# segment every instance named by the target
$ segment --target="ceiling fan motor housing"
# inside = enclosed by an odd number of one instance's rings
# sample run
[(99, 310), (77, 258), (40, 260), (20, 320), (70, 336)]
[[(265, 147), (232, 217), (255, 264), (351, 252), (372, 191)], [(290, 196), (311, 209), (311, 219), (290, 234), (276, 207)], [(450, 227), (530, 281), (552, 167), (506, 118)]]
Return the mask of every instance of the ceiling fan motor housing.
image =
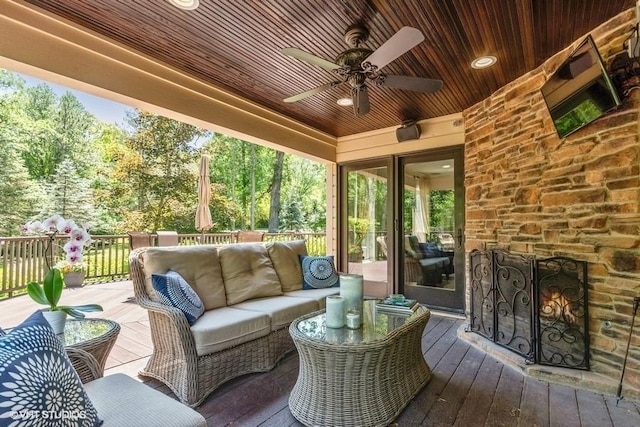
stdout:
[(355, 24), (348, 27), (344, 34), (344, 38), (348, 45), (354, 47), (359, 47), (363, 43), (367, 41), (369, 36), (369, 32), (367, 28), (360, 24)]

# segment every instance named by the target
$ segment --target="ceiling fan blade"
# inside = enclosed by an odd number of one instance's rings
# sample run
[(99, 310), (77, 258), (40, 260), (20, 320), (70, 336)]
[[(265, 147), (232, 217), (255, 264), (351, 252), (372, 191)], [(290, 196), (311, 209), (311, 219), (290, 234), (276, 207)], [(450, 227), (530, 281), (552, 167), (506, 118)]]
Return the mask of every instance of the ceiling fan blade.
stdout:
[(379, 70), (405, 53), (423, 41), (424, 36), (419, 29), (406, 26), (402, 28), (363, 61), (363, 67), (367, 63)]
[(285, 48), (281, 50), (282, 54), (313, 64), (325, 69), (331, 71), (337, 70), (340, 66), (322, 58), (297, 48)]
[(367, 87), (363, 85), (364, 86), (360, 86), (352, 88), (352, 92), (353, 106), (355, 115), (359, 117), (367, 114), (370, 110), (370, 106)]
[(438, 91), (442, 87), (443, 83), (441, 80), (415, 77), (407, 76), (387, 75), (382, 74), (377, 78), (375, 80), (376, 85), (380, 86), (393, 88), (413, 91), (430, 93)]
[(301, 93), (284, 99), (284, 102), (289, 103), (293, 103), (324, 91), (332, 88), (343, 82), (335, 81), (330, 83), (322, 85), (317, 87)]

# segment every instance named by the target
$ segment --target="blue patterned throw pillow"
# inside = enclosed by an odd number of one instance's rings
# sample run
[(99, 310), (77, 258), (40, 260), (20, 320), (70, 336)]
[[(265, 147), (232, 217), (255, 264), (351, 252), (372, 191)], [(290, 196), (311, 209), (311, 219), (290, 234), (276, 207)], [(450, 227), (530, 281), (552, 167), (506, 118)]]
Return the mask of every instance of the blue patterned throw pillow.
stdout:
[(21, 324), (0, 338), (0, 426), (99, 426), (102, 422), (84, 390), (80, 379), (69, 359), (62, 344), (39, 310)]
[(300, 256), (303, 275), (303, 289), (317, 289), (334, 287), (339, 286), (339, 276), (335, 269), (333, 256)]
[(167, 304), (177, 308), (184, 313), (190, 325), (193, 325), (195, 322), (205, 311), (203, 303), (197, 294), (180, 274), (174, 271), (169, 270), (166, 274), (152, 274), (152, 285), (161, 301)]

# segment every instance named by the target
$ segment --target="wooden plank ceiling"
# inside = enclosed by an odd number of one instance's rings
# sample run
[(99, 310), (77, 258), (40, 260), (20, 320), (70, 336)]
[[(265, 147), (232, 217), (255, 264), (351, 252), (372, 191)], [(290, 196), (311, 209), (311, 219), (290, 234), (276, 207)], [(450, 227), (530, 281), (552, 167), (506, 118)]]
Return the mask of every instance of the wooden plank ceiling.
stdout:
[[(392, 0), (200, 0), (200, 7), (192, 11), (179, 10), (164, 0), (26, 0), (30, 3), (146, 54), (185, 72), (334, 136), (341, 136), (399, 125), (405, 119), (424, 119), (460, 112), (487, 97), (502, 86), (538, 66), (548, 58), (605, 21), (634, 5), (636, 0)], [(369, 85), (371, 111), (363, 117), (355, 117), (350, 107), (337, 106), (336, 99), (349, 95), (349, 86), (345, 84), (292, 104), (284, 103), (282, 99), (335, 80), (332, 72), (281, 54), (280, 50), (286, 47), (296, 47), (332, 61), (340, 53), (349, 48), (343, 37), (345, 29), (355, 23), (362, 23), (370, 30), (370, 36), (364, 47), (375, 50), (403, 26), (417, 27), (424, 35), (426, 40), (384, 68), (385, 73), (440, 79), (444, 82), (442, 89), (432, 95)], [(469, 62), (481, 55), (495, 55), (498, 59), (498, 64), (486, 70), (472, 70)]]

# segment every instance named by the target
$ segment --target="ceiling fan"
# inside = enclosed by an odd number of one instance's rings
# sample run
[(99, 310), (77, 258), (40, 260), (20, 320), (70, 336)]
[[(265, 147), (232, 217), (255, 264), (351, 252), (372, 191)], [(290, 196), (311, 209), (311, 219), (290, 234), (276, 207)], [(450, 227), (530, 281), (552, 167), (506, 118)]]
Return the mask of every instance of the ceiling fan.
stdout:
[(360, 46), (368, 39), (369, 33), (364, 26), (357, 24), (348, 28), (345, 34), (345, 41), (352, 47), (340, 54), (335, 58), (335, 63), (322, 58), (297, 48), (286, 48), (281, 50), (283, 54), (318, 66), (332, 72), (337, 76), (337, 80), (317, 87), (285, 99), (284, 102), (293, 103), (345, 83), (350, 85), (355, 116), (362, 116), (368, 113), (370, 108), (367, 85), (367, 80), (373, 81), (376, 86), (388, 87), (419, 92), (430, 93), (439, 90), (442, 85), (441, 80), (407, 76), (388, 75), (379, 71), (385, 66), (399, 57), (423, 41), (424, 37), (420, 30), (406, 26), (402, 28), (375, 51)]

